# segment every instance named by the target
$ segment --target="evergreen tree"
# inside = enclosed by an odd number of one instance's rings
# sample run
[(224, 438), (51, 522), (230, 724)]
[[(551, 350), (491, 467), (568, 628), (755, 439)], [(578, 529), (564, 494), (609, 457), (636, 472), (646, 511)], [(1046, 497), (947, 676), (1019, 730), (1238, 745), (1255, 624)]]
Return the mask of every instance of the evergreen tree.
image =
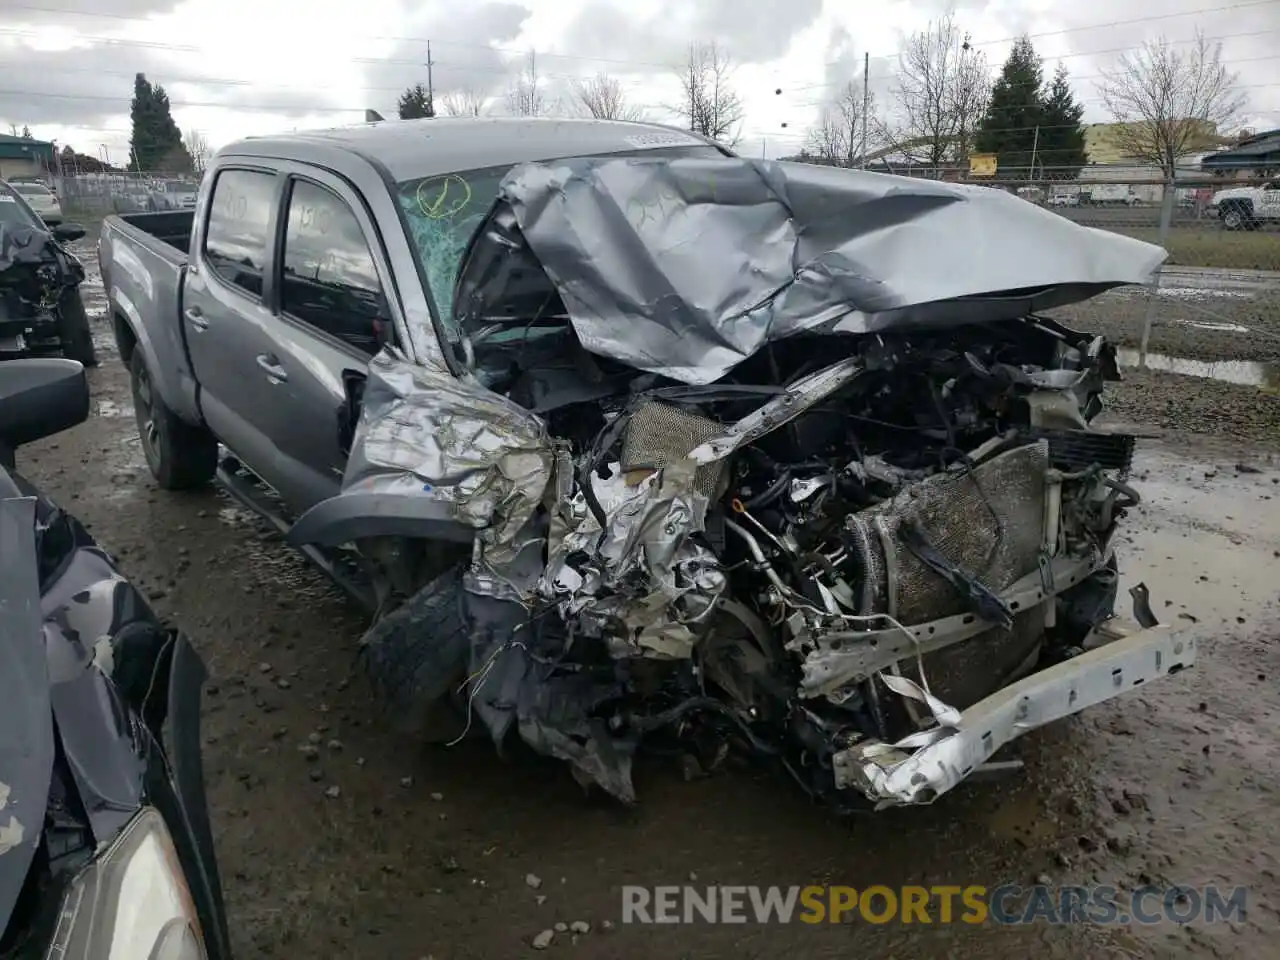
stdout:
[(1036, 130), (1044, 123), (1042, 94), (1043, 78), (1042, 65), (1029, 38), (1024, 36), (1017, 40), (994, 85), (986, 113), (979, 127), (975, 143), (975, 152), (997, 154), (998, 176), (1002, 179), (1025, 179), (1030, 176), (1033, 159), (1037, 168), (1041, 165)]
[(400, 119), (413, 119), (434, 117), (435, 113), (432, 95), (422, 84), (417, 84), (406, 89), (399, 99), (398, 108)]
[(1044, 99), (1043, 110), (1043, 123), (1040, 136), (1038, 163), (1054, 170), (1050, 175), (1057, 179), (1076, 179), (1081, 167), (1087, 163), (1085, 132), (1081, 122), (1085, 107), (1075, 101), (1069, 82), (1066, 67), (1060, 64)]
[(135, 89), (131, 107), (132, 134), (130, 144), (130, 167), (141, 172), (159, 172), (174, 173), (191, 172), (192, 160), (183, 145), (181, 132), (172, 116), (169, 99), (162, 86), (151, 84), (141, 72), (135, 75)]

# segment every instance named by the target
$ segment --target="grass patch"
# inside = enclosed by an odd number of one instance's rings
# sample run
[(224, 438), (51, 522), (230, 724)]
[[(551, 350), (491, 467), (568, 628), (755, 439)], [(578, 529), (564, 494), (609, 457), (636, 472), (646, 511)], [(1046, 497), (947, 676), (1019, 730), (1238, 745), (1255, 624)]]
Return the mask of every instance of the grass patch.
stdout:
[[(1231, 269), (1280, 270), (1280, 232), (1267, 231), (1235, 232), (1209, 227), (1204, 229), (1173, 228), (1164, 246), (1170, 253), (1168, 264), (1176, 265)], [(1159, 232), (1157, 228), (1123, 227), (1111, 231), (1159, 245)]]

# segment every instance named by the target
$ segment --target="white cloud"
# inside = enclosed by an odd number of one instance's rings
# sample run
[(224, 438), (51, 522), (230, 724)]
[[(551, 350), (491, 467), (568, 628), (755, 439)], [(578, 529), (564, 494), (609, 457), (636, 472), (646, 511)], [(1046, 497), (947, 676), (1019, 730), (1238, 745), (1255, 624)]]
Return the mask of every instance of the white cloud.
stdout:
[[(872, 86), (883, 106), (889, 102), (899, 40), (945, 10), (949, 0), (895, 0), (859, 5), (823, 0), (499, 0), (462, 5), (452, 0), (364, 0), (349, 4), (275, 0), (32, 0), (23, 4), (0, 0), (0, 124), (29, 125), (37, 136), (117, 158), (127, 155), (129, 100), (136, 71), (167, 88), (179, 127), (199, 129), (214, 146), (245, 135), (358, 121), (367, 106), (392, 116), (400, 91), (427, 78), (427, 43), (430, 39), (436, 90), (470, 88), (498, 104), (521, 52), (536, 48), (539, 72), (552, 97), (567, 92), (571, 78), (604, 71), (618, 77), (631, 100), (646, 107), (650, 119), (671, 120), (664, 106), (678, 98), (674, 72), (691, 40), (716, 39), (738, 65), (734, 81), (747, 109), (740, 149), (751, 155), (794, 153), (825, 99), (849, 79), (860, 79), (864, 53), (870, 53)], [(1222, 43), (1250, 101), (1248, 115), (1254, 126), (1280, 126), (1279, 11), (1273, 1), (1208, 12), (1225, 0), (1131, 0), (1122, 6), (1097, 0), (953, 0), (959, 22), (997, 70), (1015, 34), (1028, 31), (1051, 69), (1058, 57), (1069, 67), (1089, 121), (1107, 120), (1092, 83), (1098, 72), (1120, 50), (1162, 33), (1175, 41), (1190, 39), (1197, 24)]]

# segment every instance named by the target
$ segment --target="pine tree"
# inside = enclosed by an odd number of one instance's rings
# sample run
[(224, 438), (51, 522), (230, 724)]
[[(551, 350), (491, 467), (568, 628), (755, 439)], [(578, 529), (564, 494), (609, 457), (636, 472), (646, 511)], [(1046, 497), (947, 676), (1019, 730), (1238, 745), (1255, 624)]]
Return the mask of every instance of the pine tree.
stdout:
[(1056, 179), (1075, 179), (1087, 160), (1085, 132), (1081, 122), (1084, 111), (1083, 105), (1076, 102), (1069, 83), (1067, 69), (1060, 63), (1044, 99), (1043, 110), (1043, 124), (1040, 135), (1039, 158), (1045, 167), (1053, 169), (1052, 176)]
[(993, 88), (986, 113), (979, 128), (975, 143), (975, 152), (997, 154), (998, 176), (1002, 179), (1025, 179), (1030, 176), (1033, 159), (1037, 167), (1041, 166), (1037, 140), (1037, 128), (1044, 124), (1042, 95), (1043, 77), (1042, 65), (1029, 38), (1025, 36), (1016, 41)]
[(141, 72), (135, 75), (135, 90), (131, 108), (132, 134), (130, 144), (130, 167), (141, 172), (162, 172), (175, 173), (190, 172), (193, 163), (183, 144), (181, 132), (172, 116), (169, 99), (162, 86), (151, 84)]
[(435, 113), (432, 95), (422, 84), (417, 84), (406, 89), (399, 99), (398, 108), (400, 119), (413, 119), (434, 117)]

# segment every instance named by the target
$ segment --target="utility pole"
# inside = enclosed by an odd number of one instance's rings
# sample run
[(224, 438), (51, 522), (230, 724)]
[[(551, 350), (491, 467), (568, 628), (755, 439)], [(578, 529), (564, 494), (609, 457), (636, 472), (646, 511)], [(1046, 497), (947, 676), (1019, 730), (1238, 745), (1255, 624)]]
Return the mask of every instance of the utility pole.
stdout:
[(433, 74), (432, 70), (433, 64), (431, 53), (430, 41), (427, 41), (427, 48), (428, 89), (428, 100), (429, 112), (428, 116), (434, 117), (436, 112), (434, 101)]
[(869, 97), (869, 52), (864, 52), (864, 85), (861, 124), (861, 169), (866, 169), (867, 163), (867, 157)]

